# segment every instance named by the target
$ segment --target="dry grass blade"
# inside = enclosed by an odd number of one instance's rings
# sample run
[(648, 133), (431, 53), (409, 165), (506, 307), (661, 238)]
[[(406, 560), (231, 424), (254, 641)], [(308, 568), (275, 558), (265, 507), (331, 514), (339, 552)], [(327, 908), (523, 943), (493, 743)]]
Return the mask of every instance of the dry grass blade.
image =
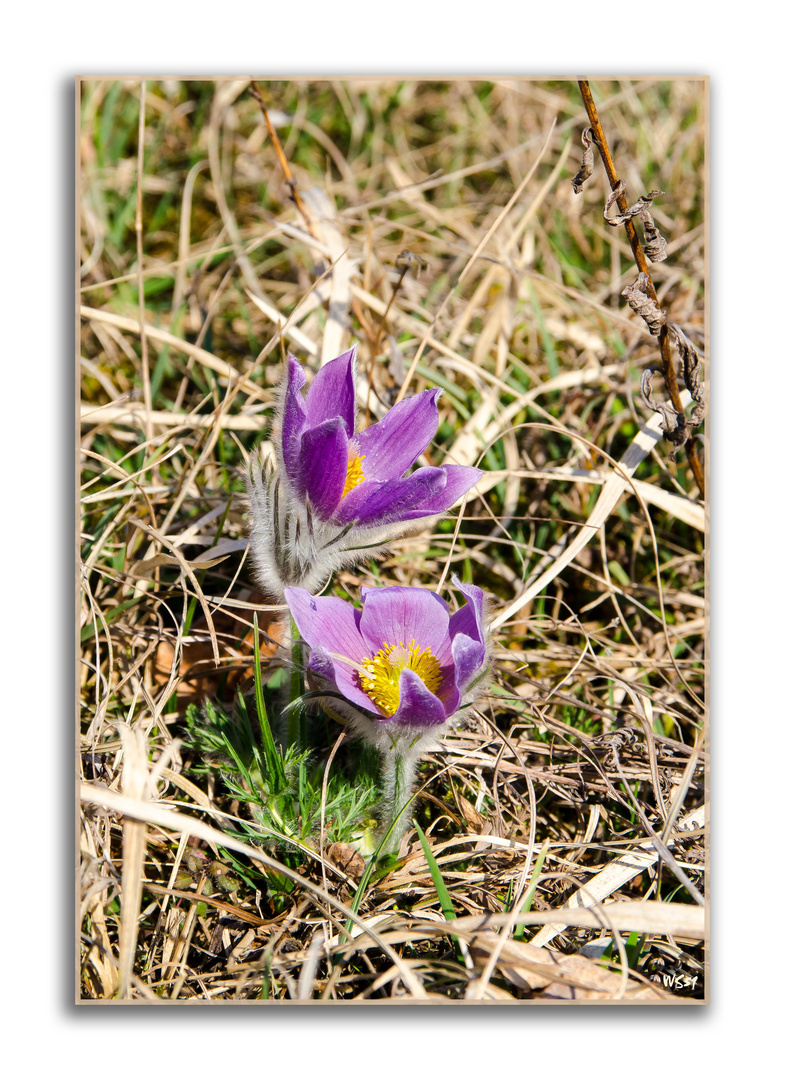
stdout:
[[(230, 836), (190, 816), (166, 809), (143, 799), (123, 795), (82, 784), (80, 796), (83, 802), (112, 809), (139, 823), (154, 824), (177, 833), (200, 838), (241, 854), (264, 867), (282, 874), (307, 891), (313, 893), (325, 903), (332, 905), (346, 918), (352, 921), (382, 949), (394, 965), (412, 995), (418, 999), (426, 996), (410, 965), (391, 950), (370, 926), (348, 907), (299, 874), (268, 856), (260, 850), (241, 843)], [(141, 890), (141, 878), (137, 887)]]
[[(578, 554), (597, 534), (597, 530), (604, 524), (615, 507), (638, 466), (654, 448), (658, 440), (661, 418), (659, 414), (653, 414), (639, 432), (610, 475), (589, 518), (578, 534), (559, 557), (529, 584), (522, 595), (492, 622), (492, 629), (498, 628), (545, 588)], [(631, 483), (632, 490), (635, 491), (635, 485)], [(689, 396), (685, 390), (685, 397)]]
[[(634, 489), (631, 482), (624, 482), (624, 492), (636, 495), (640, 500), (648, 505), (655, 506), (688, 525), (702, 532), (706, 532), (706, 516), (704, 508), (683, 496), (669, 492), (644, 481), (635, 481)], [(609, 475), (581, 468), (556, 468), (548, 469), (500, 470), (491, 475), (481, 478), (476, 485), (476, 490), (481, 494), (491, 491), (498, 483), (501, 475), (510, 479), (568, 480), (578, 483), (605, 485), (610, 479)]]
[(338, 216), (333, 202), (323, 190), (315, 187), (304, 192), (305, 199), (313, 211), (321, 237), (331, 260), (331, 273), (329, 279), (329, 303), (321, 350), (321, 365), (345, 351), (346, 345), (346, 327), (350, 298), (350, 280), (354, 271), (351, 260), (347, 256), (347, 245), (340, 229)]
[[(123, 825), (123, 897), (119, 947), (119, 980), (118, 993), (121, 998), (128, 998), (135, 951), (142, 892), (142, 872), (146, 846), (146, 827), (143, 821), (127, 819)], [(120, 730), (125, 758), (123, 770), (123, 792), (128, 798), (137, 800), (143, 797), (148, 779), (146, 744), (143, 732), (123, 726)]]
[(149, 535), (160, 544), (170, 550), (174, 559), (184, 574), (190, 581), (198, 598), (202, 608), (209, 632), (216, 664), (220, 663), (220, 657), (215, 628), (209, 606), (191, 566), (177, 548), (168, 538), (138, 519), (130, 519), (130, 523)]
[(145, 338), (173, 347), (197, 360), (206, 367), (242, 386), (254, 396), (258, 396), (259, 390), (255, 385), (246, 383), (241, 375), (228, 364), (205, 350), (159, 328), (146, 324), (141, 328), (140, 321), (84, 306), (79, 310), (84, 318), (116, 327), (137, 334), (143, 329)]
[[(638, 1002), (643, 1001), (674, 1001), (673, 996), (640, 982), (629, 983), (624, 974), (609, 970), (597, 963), (580, 955), (566, 956), (543, 952), (530, 945), (509, 940), (503, 947), (498, 970), (514, 985), (527, 992), (539, 991), (540, 999)], [(477, 935), (475, 950), (482, 956), (488, 949), (487, 935)]]
[[(660, 856), (652, 843), (645, 843), (616, 860), (593, 878), (590, 885), (583, 887), (571, 896), (563, 910), (573, 918), (572, 911), (579, 909), (593, 909), (643, 870), (655, 864)], [(697, 907), (688, 907), (692, 930), (684, 929), (682, 923), (677, 930), (669, 928), (673, 905), (661, 904), (664, 922), (631, 925), (627, 923), (619, 929), (637, 929), (642, 932), (694, 935), (695, 928), (705, 917)], [(551, 924), (532, 940), (532, 945), (543, 946), (561, 933), (569, 925), (576, 925), (570, 922)], [(703, 807), (682, 818), (678, 825), (682, 831), (704, 828), (705, 822)], [(603, 917), (609, 905), (602, 905)]]

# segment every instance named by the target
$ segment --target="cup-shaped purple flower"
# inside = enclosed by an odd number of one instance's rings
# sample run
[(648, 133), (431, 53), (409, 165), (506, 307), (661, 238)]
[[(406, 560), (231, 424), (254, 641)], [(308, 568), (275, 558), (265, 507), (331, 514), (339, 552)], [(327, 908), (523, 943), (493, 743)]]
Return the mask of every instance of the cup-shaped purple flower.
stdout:
[(305, 395), (305, 372), (294, 357), (289, 356), (278, 409), (277, 470), (252, 472), (247, 483), (252, 513), (252, 551), (260, 581), (280, 597), (289, 584), (316, 591), (333, 571), (381, 550), (393, 539), (416, 526), (421, 519), (436, 518), (450, 508), (477, 482), (482, 470), (467, 466), (420, 467), (405, 476), (431, 441), (438, 427), (438, 390), (427, 390), (393, 406), (379, 422), (355, 432), (355, 347), (321, 367)]
[(351, 524), (362, 529), (381, 524), (430, 516), (444, 512), (476, 482), (482, 471), (468, 466), (447, 465), (441, 468), (419, 468), (409, 477), (403, 476), (433, 439), (438, 427), (437, 403), (441, 390), (427, 390), (393, 406), (379, 422), (355, 434), (355, 397), (354, 368), (357, 346), (321, 367), (303, 400), (305, 373), (294, 357), (289, 356), (282, 419), (281, 444), (284, 468), (295, 493), (303, 501), (309, 500), (317, 519), (333, 521), (340, 526)]
[(286, 599), (301, 636), (310, 645), (309, 682), (326, 707), (343, 719), (367, 742), (378, 747), (382, 760), (381, 827), (377, 836), (380, 853), (395, 855), (409, 820), (418, 759), (422, 751), (438, 748), (440, 735), (472, 702), (491, 665), (486, 635), (483, 590), (452, 577), (453, 584), (464, 594), (467, 602), (451, 614), (447, 603), (435, 593), (414, 587), (363, 588), (361, 611), (337, 597), (314, 597), (301, 588), (286, 588)]
[(467, 603), (451, 614), (448, 605), (439, 595), (425, 589), (410, 587), (363, 588), (361, 610), (336, 597), (315, 597), (300, 588), (287, 588), (285, 596), (301, 636), (310, 646), (309, 670), (322, 688), (330, 687), (351, 706), (342, 713), (369, 741), (377, 742), (387, 736), (441, 734), (460, 711), (471, 705), (474, 690), (491, 662), (484, 629), (482, 589), (453, 577), (453, 584), (465, 595)]

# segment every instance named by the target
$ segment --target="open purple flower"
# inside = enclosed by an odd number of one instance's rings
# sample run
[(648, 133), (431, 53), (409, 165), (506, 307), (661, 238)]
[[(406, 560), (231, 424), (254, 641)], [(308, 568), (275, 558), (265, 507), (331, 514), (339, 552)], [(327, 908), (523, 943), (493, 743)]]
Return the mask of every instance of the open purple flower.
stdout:
[(380, 750), (382, 765), (381, 825), (376, 838), (380, 853), (396, 855), (409, 820), (418, 759), (422, 751), (438, 748), (439, 737), (462, 710), (469, 707), (491, 664), (483, 618), (484, 597), (481, 589), (453, 578), (453, 584), (462, 591), (468, 602), (452, 614), (443, 598), (425, 589), (408, 587), (370, 588), (362, 589), (362, 611), (336, 597), (314, 597), (301, 588), (286, 588), (285, 596), (301, 636), (310, 646), (309, 681), (327, 708), (346, 720), (357, 733)]
[(362, 611), (335, 597), (315, 597), (300, 588), (286, 588), (286, 599), (301, 636), (311, 648), (309, 667), (322, 687), (331, 686), (355, 708), (344, 713), (373, 742), (384, 733), (421, 735), (442, 730), (457, 712), (471, 703), (470, 692), (487, 670), (490, 659), (483, 626), (483, 592), (476, 586), (461, 583), (453, 576), (453, 584), (462, 591), (468, 602), (451, 615), (447, 603), (432, 591), (409, 587), (368, 588), (362, 589)]
[(248, 486), (253, 518), (252, 548), (260, 580), (280, 596), (288, 584), (316, 591), (332, 571), (380, 550), (421, 519), (439, 516), (465, 495), (481, 475), (481, 470), (466, 466), (421, 467), (404, 476), (431, 441), (438, 427), (438, 390), (428, 390), (396, 404), (378, 423), (355, 433), (355, 347), (321, 367), (304, 397), (305, 373), (297, 360), (289, 356), (279, 410), (280, 432), (276, 447), (280, 468), (274, 472), (250, 477)]
[(281, 442), (284, 468), (296, 496), (304, 502), (308, 499), (317, 518), (362, 528), (430, 516), (444, 512), (469, 490), (482, 473), (478, 468), (454, 465), (420, 468), (407, 478), (404, 474), (434, 438), (438, 425), (437, 401), (441, 390), (428, 390), (393, 406), (381, 421), (355, 434), (355, 393), (353, 369), (357, 346), (323, 366), (315, 376), (305, 399), (301, 396), (306, 376), (298, 361), (289, 356), (282, 420)]

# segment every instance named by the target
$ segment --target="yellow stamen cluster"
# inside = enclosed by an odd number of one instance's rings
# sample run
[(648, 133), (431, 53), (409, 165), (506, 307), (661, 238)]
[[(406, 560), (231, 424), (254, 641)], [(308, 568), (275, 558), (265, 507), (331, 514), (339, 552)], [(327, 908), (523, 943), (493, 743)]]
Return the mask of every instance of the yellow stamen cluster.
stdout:
[(362, 463), (365, 459), (365, 455), (361, 456), (350, 452), (344, 489), (341, 498), (345, 497), (349, 492), (365, 479), (364, 473), (362, 467)]
[(429, 691), (436, 693), (442, 682), (442, 672), (438, 661), (432, 654), (430, 648), (420, 649), (413, 640), (408, 648), (401, 642), (395, 647), (384, 642), (382, 649), (371, 658), (365, 657), (363, 661), (364, 668), (359, 674), (360, 685), (363, 690), (384, 715), (392, 716), (398, 708), (400, 700), (399, 680), (402, 671), (407, 668), (419, 676)]

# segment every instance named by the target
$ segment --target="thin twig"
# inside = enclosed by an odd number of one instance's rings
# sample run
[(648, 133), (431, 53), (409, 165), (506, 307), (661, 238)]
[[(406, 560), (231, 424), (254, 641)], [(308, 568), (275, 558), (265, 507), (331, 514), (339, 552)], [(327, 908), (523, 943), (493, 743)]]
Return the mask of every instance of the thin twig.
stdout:
[[(588, 81), (578, 80), (578, 84), (601, 158), (612, 190), (616, 189), (619, 183), (611, 153), (600, 122)], [(674, 366), (666, 322), (661, 329), (658, 337), (663, 373), (668, 392), (681, 424), (686, 423), (682, 406), (676, 373)], [(660, 306), (642, 245), (632, 220), (627, 220), (624, 225), (634, 258), (639, 271), (647, 276), (647, 290), (652, 300)], [(701, 496), (705, 498), (705, 479), (702, 464), (697, 453), (697, 440), (691, 435), (685, 446), (687, 456)], [(623, 189), (616, 198), (619, 211), (623, 214), (629, 208)]]
[(373, 386), (372, 381), (376, 357), (379, 351), (381, 339), (386, 325), (387, 317), (407, 272), (412, 264), (405, 260), (401, 265), (399, 277), (394, 285), (391, 296), (383, 315), (375, 336), (371, 344), (371, 356), (368, 375), (369, 384), (365, 415), (366, 426), (370, 421), (370, 403)]
[(284, 152), (276, 131), (270, 120), (265, 102), (265, 97), (257, 82), (252, 80), (250, 93), (258, 101), (271, 140), (285, 177), (287, 186), (290, 196), (294, 202), (311, 236), (316, 239), (312, 223), (297, 189), (297, 183), (290, 169)]

